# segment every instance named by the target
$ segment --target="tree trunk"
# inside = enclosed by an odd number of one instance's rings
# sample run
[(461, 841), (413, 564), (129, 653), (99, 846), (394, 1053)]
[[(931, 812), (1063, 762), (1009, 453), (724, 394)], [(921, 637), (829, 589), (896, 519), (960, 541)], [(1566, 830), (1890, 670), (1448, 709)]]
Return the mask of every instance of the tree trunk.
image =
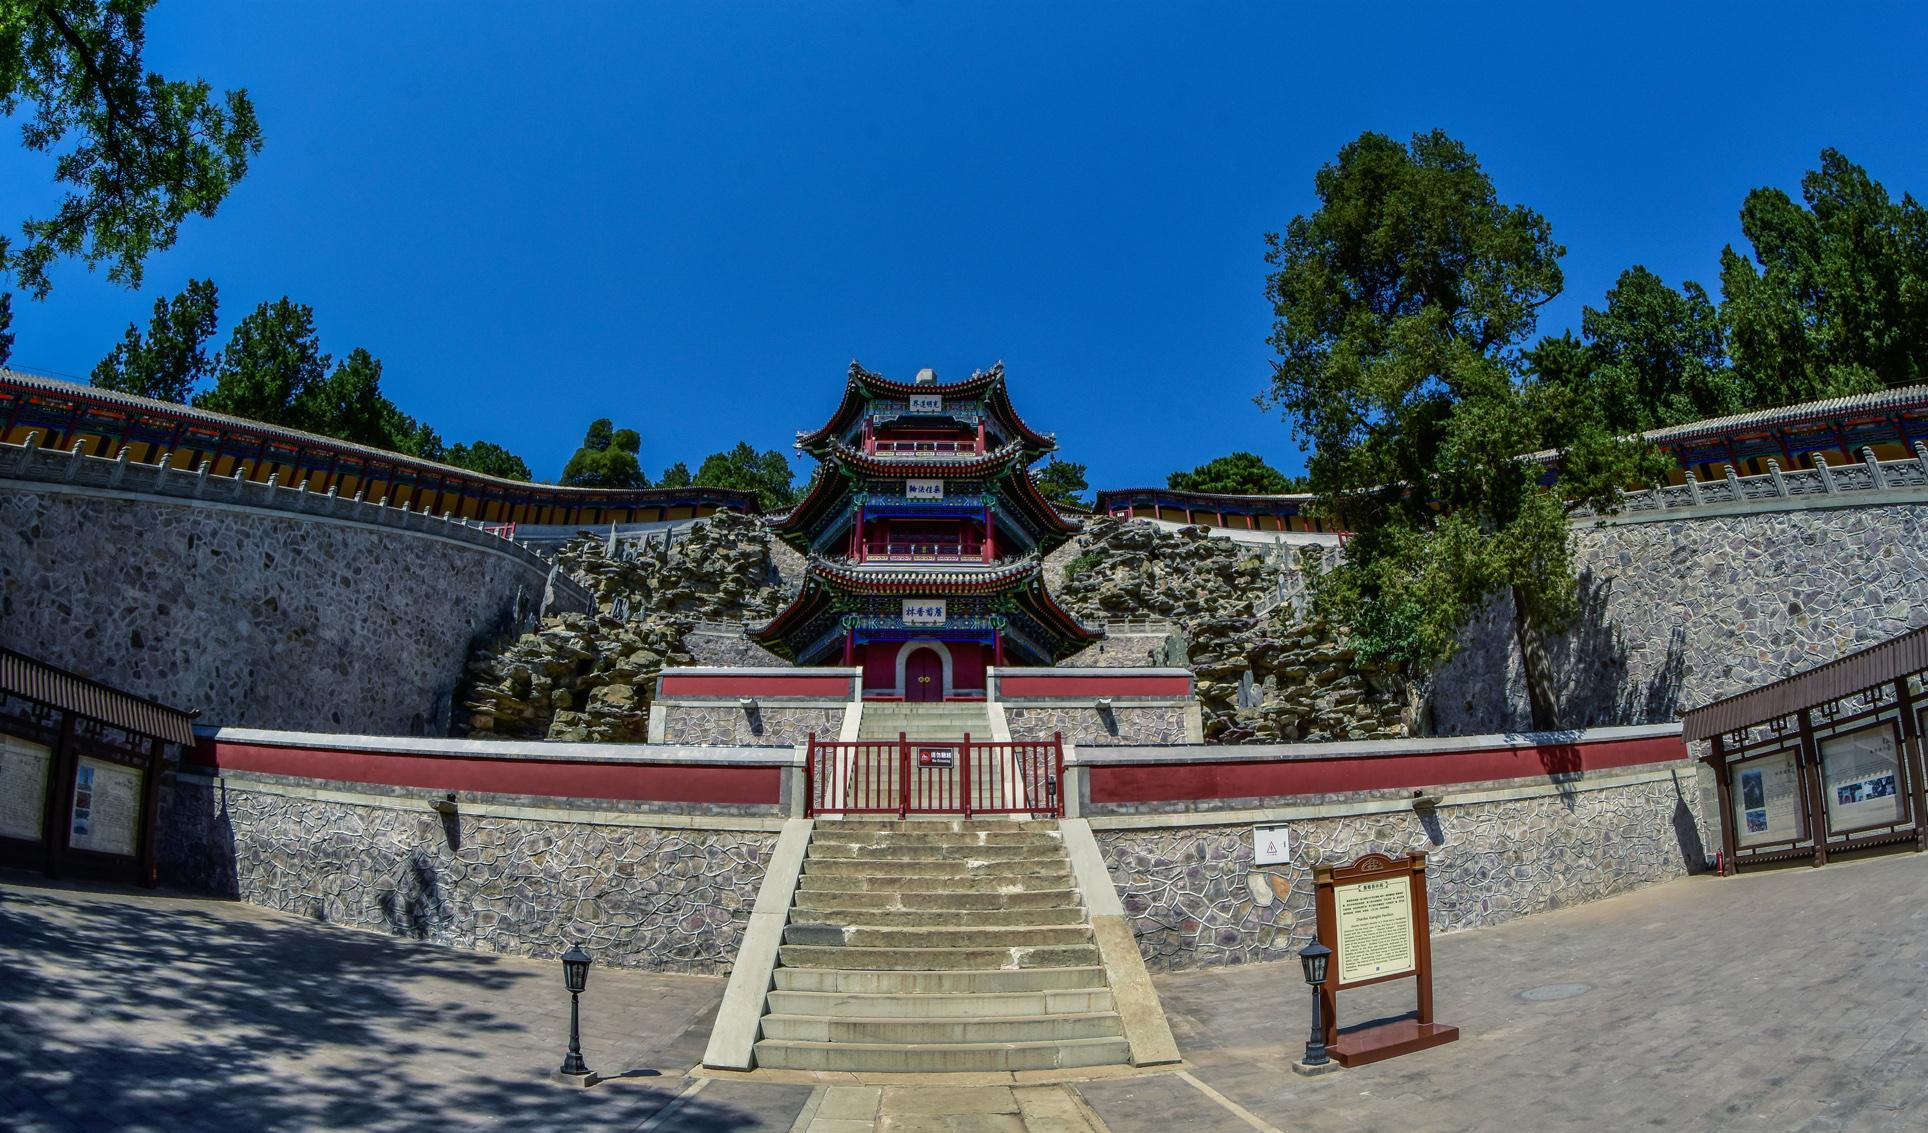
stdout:
[(1558, 710), (1554, 700), (1554, 677), (1541, 634), (1534, 628), (1526, 600), (1516, 586), (1511, 592), (1515, 638), (1522, 658), (1523, 675), (1529, 702), (1532, 729), (1537, 732), (1557, 730), (1560, 726)]

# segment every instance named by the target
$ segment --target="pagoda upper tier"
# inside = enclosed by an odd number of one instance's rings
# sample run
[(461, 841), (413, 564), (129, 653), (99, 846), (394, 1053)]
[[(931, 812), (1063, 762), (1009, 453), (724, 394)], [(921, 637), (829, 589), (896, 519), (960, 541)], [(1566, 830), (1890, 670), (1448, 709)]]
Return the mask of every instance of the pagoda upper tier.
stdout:
[(798, 435), (797, 445), (820, 461), (802, 500), (786, 512), (765, 516), (772, 532), (810, 557), (802, 589), (782, 613), (751, 632), (752, 639), (801, 664), (843, 663), (863, 668), (865, 696), (928, 699), (983, 697), (989, 665), (1048, 664), (1077, 651), (1098, 635), (1058, 606), (1043, 586), (1042, 559), (1079, 529), (1079, 520), (1047, 501), (1029, 472), (1030, 464), (1056, 447), (1054, 439), (1027, 427), (1010, 405), (1001, 364), (956, 383), (940, 384), (928, 369), (913, 383), (892, 382), (853, 363), (837, 410), (822, 428)]
[(957, 441), (918, 434), (952, 434), (960, 428), (975, 433), (977, 454), (1016, 442), (1025, 451), (1027, 464), (1057, 449), (1055, 436), (1034, 431), (1018, 416), (1007, 393), (1002, 361), (959, 382), (939, 384), (929, 370), (922, 372), (929, 379), (908, 383), (894, 381), (867, 370), (853, 359), (841, 401), (829, 421), (814, 431), (797, 433), (796, 447), (821, 458), (834, 443), (874, 454), (913, 457), (938, 457), (955, 454)]

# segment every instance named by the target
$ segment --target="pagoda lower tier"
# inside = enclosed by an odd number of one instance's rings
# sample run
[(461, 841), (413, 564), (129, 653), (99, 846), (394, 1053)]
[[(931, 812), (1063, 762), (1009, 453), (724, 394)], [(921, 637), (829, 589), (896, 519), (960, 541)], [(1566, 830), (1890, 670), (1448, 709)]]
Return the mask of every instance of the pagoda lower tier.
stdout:
[(1041, 560), (1029, 555), (1019, 560), (968, 566), (853, 562), (811, 557), (798, 596), (768, 623), (749, 632), (752, 640), (800, 665), (843, 665), (863, 668), (866, 697), (932, 700), (984, 696), (987, 665), (1051, 665), (1102, 636), (1059, 607), (1044, 587)]

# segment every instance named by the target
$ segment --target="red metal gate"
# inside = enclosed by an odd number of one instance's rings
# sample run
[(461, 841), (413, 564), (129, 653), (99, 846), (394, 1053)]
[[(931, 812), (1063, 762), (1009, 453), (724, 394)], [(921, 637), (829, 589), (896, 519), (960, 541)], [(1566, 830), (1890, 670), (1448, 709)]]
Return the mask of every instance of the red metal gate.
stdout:
[(1063, 750), (1061, 733), (1046, 742), (974, 742), (967, 733), (962, 741), (912, 742), (902, 732), (896, 741), (819, 741), (812, 733), (806, 751), (805, 783), (808, 814), (957, 814), (965, 816), (996, 814), (1062, 815)]

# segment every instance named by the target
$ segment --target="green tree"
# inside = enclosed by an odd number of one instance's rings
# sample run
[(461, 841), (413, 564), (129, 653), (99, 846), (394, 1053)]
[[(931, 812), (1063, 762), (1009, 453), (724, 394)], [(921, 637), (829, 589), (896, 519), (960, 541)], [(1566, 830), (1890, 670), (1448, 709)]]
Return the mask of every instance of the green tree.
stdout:
[(687, 487), (693, 483), (692, 475), (686, 463), (677, 461), (666, 468), (658, 479), (657, 486), (666, 488)]
[(1351, 628), (1361, 655), (1420, 669), (1452, 655), (1462, 626), (1498, 594), (1511, 592), (1537, 727), (1552, 727), (1551, 681), (1536, 634), (1569, 622), (1577, 606), (1566, 525), (1568, 507), (1578, 499), (1611, 500), (1610, 488), (1563, 475), (1553, 487), (1540, 483), (1541, 467), (1518, 457), (1536, 450), (1554, 421), (1569, 431), (1568, 444), (1586, 443), (1597, 476), (1631, 475), (1637, 449), (1588, 432), (1597, 418), (1570, 395), (1536, 397), (1520, 387), (1521, 345), (1563, 283), (1559, 247), (1545, 218), (1525, 206), (1504, 204), (1474, 156), (1459, 142), (1438, 131), (1414, 136), (1409, 146), (1371, 132), (1346, 145), (1314, 178), (1319, 208), (1267, 237), (1268, 291), (1276, 312), (1274, 380), (1261, 401), (1285, 411), (1301, 444), (1313, 447), (1307, 470), (1321, 512), (1354, 535), (1340, 564), (1317, 579), (1314, 608)]
[(1605, 308), (1584, 307), (1582, 318), (1583, 344), (1569, 333), (1544, 341), (1527, 355), (1530, 368), (1541, 383), (1569, 385), (1596, 403), (1605, 426), (1627, 434), (1734, 413), (1747, 409), (1744, 390), (1727, 364), (1719, 312), (1702, 287), (1688, 280), (1678, 292), (1641, 265), (1624, 271), (1607, 295)]
[(1775, 188), (1758, 188), (1746, 196), (1740, 223), (1753, 251), (1752, 261), (1728, 246), (1721, 256), (1722, 313), (1734, 366), (1751, 405), (1766, 407), (1928, 381), (1928, 216), (1910, 195), (1893, 202), (1883, 186), (1833, 148), (1802, 181), (1803, 206)]
[(533, 479), (530, 470), (522, 459), (501, 446), (479, 439), (472, 444), (457, 444), (450, 446), (442, 458), (445, 463), (504, 479), (527, 481)]
[(56, 154), (55, 179), (66, 193), (54, 215), (24, 221), (22, 244), (16, 249), (0, 238), (0, 268), (11, 270), (24, 288), (43, 299), (51, 289), (48, 268), (58, 256), (78, 255), (90, 268), (105, 264), (107, 277), (115, 283), (138, 288), (146, 256), (174, 245), (180, 225), (191, 215), (211, 216), (248, 169), (249, 159), (261, 149), (261, 132), (246, 91), (228, 91), (217, 100), (206, 81), (172, 81), (143, 69), (145, 18), (156, 0), (0, 0), (0, 114), (22, 116), (22, 140), (30, 151)]
[(589, 426), (582, 446), (566, 464), (560, 483), (570, 486), (608, 488), (642, 488), (650, 485), (637, 460), (641, 437), (633, 430), (615, 431), (610, 419), (598, 419)]
[(1309, 482), (1303, 477), (1289, 477), (1272, 467), (1256, 454), (1240, 451), (1201, 464), (1189, 472), (1175, 471), (1167, 476), (1168, 487), (1175, 490), (1204, 493), (1266, 495), (1305, 492)]
[(0, 368), (5, 367), (10, 359), (11, 350), (16, 337), (11, 329), (12, 322), (11, 293), (0, 293)]
[(214, 362), (206, 347), (218, 324), (218, 295), (212, 280), (190, 280), (185, 289), (172, 299), (157, 298), (146, 334), (130, 322), (120, 343), (94, 368), (90, 380), (94, 386), (166, 401), (186, 402), (194, 388), (212, 372)]
[(362, 445), (398, 451), (398, 428), (416, 424), (399, 413), (381, 391), (382, 363), (366, 350), (358, 347), (349, 353), (324, 380), (309, 382), (298, 391), (285, 424)]
[(311, 425), (316, 398), (308, 392), (325, 380), (332, 358), (321, 350), (314, 324), (312, 308), (285, 298), (262, 304), (237, 324), (221, 354), (214, 386), (193, 398), (196, 407), (262, 422), (303, 429)]
[(789, 460), (780, 450), (757, 451), (748, 442), (740, 442), (729, 451), (712, 454), (701, 463), (690, 481), (693, 485), (737, 489), (755, 493), (760, 510), (777, 510), (795, 504), (797, 496), (793, 483), (793, 474)]
[(1054, 503), (1086, 510), (1091, 504), (1082, 494), (1088, 489), (1087, 466), (1081, 463), (1063, 461), (1052, 455), (1041, 470), (1033, 474), (1038, 489), (1045, 498)]

